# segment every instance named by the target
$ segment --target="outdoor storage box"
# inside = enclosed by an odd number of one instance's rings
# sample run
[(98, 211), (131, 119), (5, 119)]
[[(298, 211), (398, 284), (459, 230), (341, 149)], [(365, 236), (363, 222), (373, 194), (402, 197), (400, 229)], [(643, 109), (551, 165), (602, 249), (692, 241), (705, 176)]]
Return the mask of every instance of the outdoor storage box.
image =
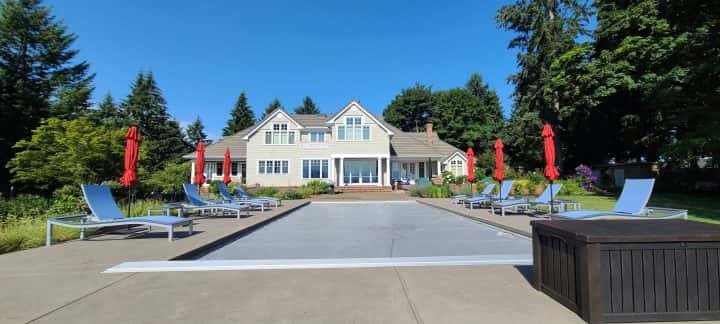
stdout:
[(720, 226), (684, 220), (599, 220), (592, 221), (553, 220), (549, 221), (533, 221), (534, 286), (578, 314), (589, 323), (615, 322), (703, 320), (720, 320)]

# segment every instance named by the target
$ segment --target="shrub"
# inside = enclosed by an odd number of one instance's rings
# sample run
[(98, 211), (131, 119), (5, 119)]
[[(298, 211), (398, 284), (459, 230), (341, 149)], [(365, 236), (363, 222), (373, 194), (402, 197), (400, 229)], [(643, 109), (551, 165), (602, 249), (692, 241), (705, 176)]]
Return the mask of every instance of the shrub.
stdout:
[(301, 199), (305, 198), (303, 194), (297, 190), (286, 190), (277, 195), (279, 199), (288, 200)]
[(441, 186), (430, 184), (424, 184), (420, 185), (415, 185), (410, 188), (410, 194), (411, 196), (427, 198), (446, 198), (452, 195), (448, 185), (441, 185)]
[(443, 184), (450, 184), (454, 183), (455, 179), (455, 175), (451, 172), (446, 170), (447, 171), (442, 171), (441, 176), (443, 180)]
[(452, 183), (459, 185), (463, 184), (467, 182), (467, 176), (463, 175), (459, 175), (454, 178), (454, 182)]
[(306, 193), (310, 193), (308, 195), (314, 195), (327, 193), (329, 189), (329, 185), (328, 182), (321, 180), (313, 180), (306, 183), (301, 186), (302, 191)]
[(272, 187), (261, 187), (256, 190), (254, 194), (258, 196), (263, 196), (272, 197), (277, 195), (278, 191), (276, 188)]
[(187, 183), (189, 171), (191, 169), (190, 162), (183, 163), (167, 163), (164, 168), (151, 174), (144, 182), (147, 191), (164, 194), (170, 194), (183, 191), (182, 184)]
[(561, 180), (556, 182), (563, 184), (562, 188), (558, 194), (561, 195), (585, 195), (589, 192), (585, 190), (582, 185), (578, 180), (574, 179), (568, 179), (566, 180)]
[(574, 178), (578, 181), (587, 192), (593, 191), (593, 189), (597, 181), (597, 177), (592, 173), (592, 169), (585, 165), (581, 164), (575, 168), (576, 173)]
[(208, 191), (213, 194), (219, 194), (219, 192), (218, 185), (223, 182), (219, 180), (214, 180), (209, 183)]

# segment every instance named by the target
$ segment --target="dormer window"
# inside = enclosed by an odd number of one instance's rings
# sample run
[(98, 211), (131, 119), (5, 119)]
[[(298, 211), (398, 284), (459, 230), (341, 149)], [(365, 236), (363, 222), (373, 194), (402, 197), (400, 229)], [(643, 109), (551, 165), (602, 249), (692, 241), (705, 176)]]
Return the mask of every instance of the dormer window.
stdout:
[(309, 133), (309, 137), (310, 143), (321, 143), (325, 142), (325, 132), (319, 131), (313, 131)]
[(288, 123), (274, 123), (272, 126), (272, 131), (265, 131), (265, 144), (272, 145), (282, 144), (286, 145), (290, 144), (294, 144), (295, 140), (295, 132), (288, 130)]
[(338, 125), (338, 130), (337, 139), (340, 141), (368, 141), (370, 138), (370, 129), (369, 125), (364, 125), (362, 117), (356, 116), (349, 116), (345, 118), (345, 125)]

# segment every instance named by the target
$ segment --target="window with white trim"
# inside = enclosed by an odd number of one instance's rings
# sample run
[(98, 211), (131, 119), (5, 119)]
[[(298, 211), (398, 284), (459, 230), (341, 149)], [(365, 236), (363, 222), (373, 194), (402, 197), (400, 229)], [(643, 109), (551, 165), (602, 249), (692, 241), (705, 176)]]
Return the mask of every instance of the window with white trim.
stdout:
[(325, 142), (325, 132), (320, 131), (316, 132), (314, 131), (309, 133), (309, 142), (312, 143), (321, 143)]
[(459, 160), (451, 160), (449, 164), (450, 166), (450, 170), (453, 174), (458, 175), (464, 174), (463, 173), (463, 168), (464, 170), (463, 161)]
[(231, 162), (231, 169), (230, 167), (231, 172), (231, 176), (237, 176), (239, 172), (239, 163), (237, 162)]
[(324, 179), (328, 178), (329, 160), (314, 159), (312, 160), (302, 160), (302, 177), (305, 179)]
[(289, 162), (286, 160), (258, 160), (258, 174), (287, 174), (289, 169)]
[(295, 144), (295, 132), (288, 129), (288, 123), (274, 123), (272, 126), (272, 130), (265, 131), (265, 144), (269, 145), (286, 144)]
[(223, 162), (216, 162), (215, 165), (215, 175), (218, 176), (222, 176), (224, 173), (223, 166)]
[(368, 141), (370, 138), (370, 125), (363, 125), (363, 118), (359, 116), (349, 116), (345, 118), (345, 124), (337, 126), (337, 139), (340, 141)]

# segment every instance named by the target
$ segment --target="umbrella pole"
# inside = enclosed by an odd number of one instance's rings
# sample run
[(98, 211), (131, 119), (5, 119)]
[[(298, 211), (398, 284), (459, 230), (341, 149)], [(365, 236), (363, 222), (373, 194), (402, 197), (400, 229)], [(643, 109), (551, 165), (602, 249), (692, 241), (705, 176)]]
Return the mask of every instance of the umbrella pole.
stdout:
[(131, 184), (128, 188), (128, 201), (127, 206), (128, 204), (127, 211), (127, 216), (130, 217), (131, 206), (132, 202), (132, 186)]
[(550, 195), (551, 195), (550, 199), (550, 203), (549, 210), (548, 214), (552, 214), (554, 204), (553, 197), (553, 191), (552, 193), (553, 187), (552, 188), (554, 181), (550, 181)]

